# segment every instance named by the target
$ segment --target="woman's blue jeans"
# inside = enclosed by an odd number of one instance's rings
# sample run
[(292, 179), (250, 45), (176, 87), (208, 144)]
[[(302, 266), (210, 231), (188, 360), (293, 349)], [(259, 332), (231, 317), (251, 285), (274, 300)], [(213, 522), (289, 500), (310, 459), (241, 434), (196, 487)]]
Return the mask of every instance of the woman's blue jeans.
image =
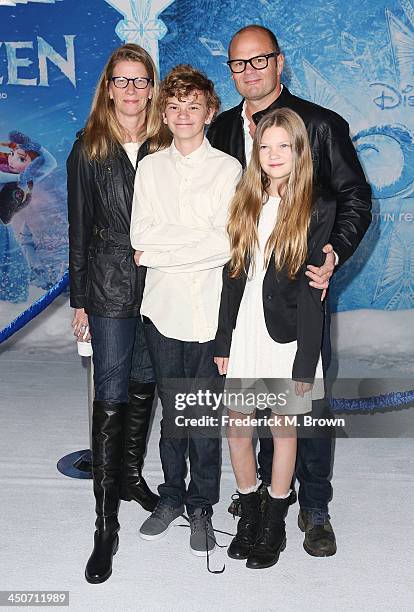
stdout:
[(94, 372), (95, 400), (118, 403), (124, 403), (128, 401), (128, 388), (130, 380), (143, 383), (154, 383), (155, 379), (140, 317), (120, 318), (114, 318), (89, 315), (88, 319), (92, 337)]

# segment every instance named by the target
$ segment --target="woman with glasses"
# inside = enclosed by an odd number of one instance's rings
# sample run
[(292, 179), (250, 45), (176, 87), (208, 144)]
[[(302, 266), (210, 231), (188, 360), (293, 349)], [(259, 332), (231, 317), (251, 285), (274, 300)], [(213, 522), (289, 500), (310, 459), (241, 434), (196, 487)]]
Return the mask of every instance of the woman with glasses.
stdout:
[(137, 162), (151, 149), (151, 145), (139, 146), (159, 132), (159, 121), (155, 107), (158, 90), (158, 79), (154, 62), (145, 50), (134, 44), (126, 44), (112, 53), (98, 82), (89, 117), (83, 131), (79, 133), (67, 161), (70, 259), (70, 303), (75, 310), (72, 325), (77, 339), (91, 340), (93, 349), (95, 398), (93, 408), (92, 444), (93, 484), (96, 506), (96, 527), (93, 551), (86, 566), (85, 576), (88, 582), (97, 583), (107, 580), (112, 573), (112, 558), (118, 547), (118, 510), (120, 499), (137, 501), (144, 509), (151, 512), (159, 499), (148, 487), (142, 475), (142, 470), (155, 388), (153, 373), (139, 316), (140, 298), (144, 282), (143, 270), (135, 265), (129, 237), (132, 200)]

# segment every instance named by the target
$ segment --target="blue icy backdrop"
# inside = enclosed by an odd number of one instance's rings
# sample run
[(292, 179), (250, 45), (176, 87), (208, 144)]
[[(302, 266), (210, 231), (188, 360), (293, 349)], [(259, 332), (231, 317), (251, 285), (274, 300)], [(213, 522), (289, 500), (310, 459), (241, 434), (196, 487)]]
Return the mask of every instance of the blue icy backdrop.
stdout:
[[(216, 83), (224, 108), (234, 105), (239, 101), (226, 65), (226, 48), (232, 32), (253, 21), (274, 29), (286, 57), (285, 82), (294, 93), (337, 111), (348, 120), (355, 143), (374, 193), (374, 221), (354, 257), (336, 275), (331, 296), (335, 311), (366, 309), (391, 310), (411, 309), (414, 305), (414, 218), (413, 195), (414, 165), (414, 6), (411, 0), (272, 0), (251, 1), (219, 0), (1, 0), (0, 10), (0, 141), (6, 140), (10, 131), (20, 129), (49, 150), (57, 160), (57, 168), (35, 187), (31, 204), (13, 218), (14, 233), (23, 244), (26, 256), (33, 269), (29, 301), (57, 281), (67, 266), (66, 184), (65, 161), (76, 133), (84, 124), (94, 87), (108, 54), (124, 41), (136, 42), (147, 48), (158, 62), (162, 76), (178, 62), (189, 62), (203, 69)], [(7, 309), (7, 303), (2, 301), (0, 309)]]

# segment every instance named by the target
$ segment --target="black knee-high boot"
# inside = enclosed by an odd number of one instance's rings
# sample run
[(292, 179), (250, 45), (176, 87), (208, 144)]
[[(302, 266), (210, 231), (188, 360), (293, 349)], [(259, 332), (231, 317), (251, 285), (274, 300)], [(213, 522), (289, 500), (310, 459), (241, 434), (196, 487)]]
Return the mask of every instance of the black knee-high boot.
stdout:
[(154, 509), (160, 497), (151, 491), (142, 475), (142, 471), (146, 449), (148, 431), (151, 418), (155, 389), (155, 383), (141, 383), (130, 380), (128, 396), (128, 404), (123, 425), (124, 433), (123, 472), (121, 495), (121, 499), (128, 501), (134, 500), (151, 513)]
[(108, 579), (112, 572), (112, 559), (118, 548), (118, 534), (119, 528), (118, 513), (122, 472), (123, 437), (123, 420), (126, 404), (100, 401), (94, 401), (92, 425), (92, 458), (93, 486), (96, 503), (96, 529), (94, 537), (94, 548), (86, 566), (85, 575), (87, 581), (91, 583), (101, 583)]

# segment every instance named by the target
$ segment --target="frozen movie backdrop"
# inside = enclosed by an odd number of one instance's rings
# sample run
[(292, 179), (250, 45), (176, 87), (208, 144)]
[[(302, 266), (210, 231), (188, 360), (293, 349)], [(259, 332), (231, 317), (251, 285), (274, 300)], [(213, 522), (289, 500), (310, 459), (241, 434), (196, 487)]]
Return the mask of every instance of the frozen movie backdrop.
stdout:
[[(226, 0), (0, 0), (0, 151), (9, 154), (10, 132), (20, 132), (49, 153), (56, 163), (45, 172), (35, 175), (23, 186), (31, 200), (1, 226), (0, 269), (14, 250), (27, 277), (27, 287), (12, 298), (5, 290), (0, 296), (1, 324), (58, 281), (67, 266), (66, 182), (65, 161), (77, 131), (83, 126), (97, 79), (109, 53), (123, 42), (135, 42), (147, 48), (159, 65), (161, 77), (176, 63), (189, 62), (202, 69), (216, 82), (224, 110), (240, 101), (226, 65), (226, 49), (232, 33), (249, 22), (261, 23), (275, 31), (286, 57), (284, 80), (292, 92), (336, 111), (348, 120), (357, 151), (374, 192), (373, 223), (354, 257), (335, 275), (331, 293), (332, 308), (346, 323), (345, 344), (354, 333), (355, 344), (366, 344), (365, 351), (372, 354), (399, 354), (399, 364), (405, 373), (412, 365), (414, 286), (414, 224), (413, 191), (414, 169), (414, 3), (410, 0), (263, 0), (259, 2)], [(368, 328), (367, 336), (355, 338)]]

